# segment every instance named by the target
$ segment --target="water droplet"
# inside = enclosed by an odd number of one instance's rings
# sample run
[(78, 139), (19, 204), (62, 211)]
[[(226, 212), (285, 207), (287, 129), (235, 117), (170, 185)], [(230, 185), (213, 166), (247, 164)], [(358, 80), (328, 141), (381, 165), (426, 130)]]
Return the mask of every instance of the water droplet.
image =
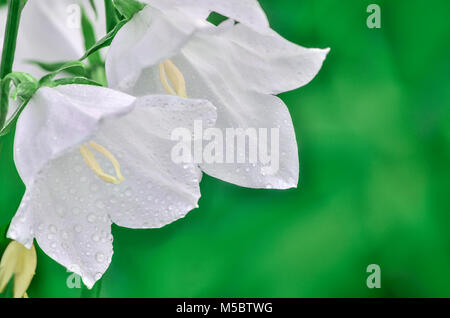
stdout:
[(96, 254), (96, 260), (97, 262), (102, 263), (105, 261), (105, 257), (104, 254), (99, 252), (99, 253)]
[(72, 213), (75, 215), (79, 215), (81, 211), (79, 208), (75, 207), (72, 209)]
[(49, 224), (49, 231), (52, 233), (56, 233), (57, 231), (57, 230), (56, 226), (51, 224), (50, 226)]
[(92, 223), (95, 222), (96, 218), (97, 217), (93, 214), (89, 214), (87, 218), (88, 222)]
[(96, 202), (96, 207), (100, 209), (103, 209), (105, 206), (104, 202), (100, 200)]

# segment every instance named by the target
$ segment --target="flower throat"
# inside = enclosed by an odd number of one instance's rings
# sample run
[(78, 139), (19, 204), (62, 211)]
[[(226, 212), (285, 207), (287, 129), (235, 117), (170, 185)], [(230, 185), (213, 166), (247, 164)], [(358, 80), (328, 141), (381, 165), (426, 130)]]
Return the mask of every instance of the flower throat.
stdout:
[[(88, 144), (80, 146), (79, 150), (87, 166), (100, 178), (107, 183), (119, 184), (125, 180), (121, 172), (118, 160), (104, 147), (92, 141), (91, 140)], [(169, 59), (159, 64), (159, 68), (160, 80), (166, 92), (171, 95), (187, 98), (185, 78), (182, 73), (172, 61)], [(105, 173), (96, 159), (89, 146), (101, 154), (110, 161), (114, 168), (116, 176)]]

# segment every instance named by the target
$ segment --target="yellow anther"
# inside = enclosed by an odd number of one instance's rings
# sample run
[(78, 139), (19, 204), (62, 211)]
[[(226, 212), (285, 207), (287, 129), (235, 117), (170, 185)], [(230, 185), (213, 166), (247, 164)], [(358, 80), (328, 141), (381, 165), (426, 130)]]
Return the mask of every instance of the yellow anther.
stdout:
[(114, 168), (119, 181), (124, 181), (124, 178), (122, 174), (120, 169), (120, 165), (116, 158), (105, 148), (102, 146), (98, 144), (93, 141), (90, 141), (89, 144), (92, 148), (100, 153), (108, 159), (112, 164)]
[(79, 150), (88, 167), (99, 177), (104, 181), (110, 183), (116, 184), (120, 184), (124, 179), (123, 175), (121, 174), (120, 165), (116, 158), (104, 147), (92, 141), (91, 140), (88, 144), (95, 150), (104, 156), (110, 161), (114, 168), (117, 177), (113, 176), (109, 174), (105, 173), (96, 160), (94, 155), (87, 145), (83, 145), (79, 147)]
[(16, 241), (12, 241), (5, 250), (0, 263), (0, 292), (2, 292), (7, 285), (13, 275), (14, 275), (14, 280), (13, 297), (16, 298), (28, 297), (26, 291), (28, 288), (35, 273), (37, 262), (36, 251), (33, 245), (30, 250)]
[(160, 78), (162, 84), (167, 93), (185, 98), (187, 98), (185, 79), (182, 73), (172, 61), (169, 59), (159, 64), (159, 68)]

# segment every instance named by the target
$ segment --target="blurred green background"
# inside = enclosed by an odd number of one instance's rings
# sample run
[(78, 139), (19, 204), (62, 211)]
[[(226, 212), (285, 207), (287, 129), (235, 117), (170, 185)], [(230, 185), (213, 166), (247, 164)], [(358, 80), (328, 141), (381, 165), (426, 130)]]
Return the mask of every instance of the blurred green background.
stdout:
[[(115, 256), (104, 278), (101, 296), (106, 297), (431, 297), (450, 297), (450, 198), (450, 24), (448, 19), (450, 2), (446, 0), (395, 1), (281, 0), (260, 0), (275, 30), (291, 41), (309, 47), (330, 47), (331, 51), (318, 77), (309, 85), (299, 90), (282, 95), (291, 112), (298, 137), (301, 169), (299, 189), (285, 191), (244, 189), (204, 176), (200, 206), (185, 218), (159, 230), (131, 230), (113, 226)], [(12, 135), (0, 140), (0, 224), (8, 222), (18, 205), (23, 189), (13, 165), (11, 149)], [(37, 273), (29, 291), (30, 297), (79, 297), (80, 290), (66, 288), (67, 271), (43, 253), (39, 251)], [(370, 264), (381, 265), (382, 289), (372, 290), (366, 287), (366, 267)], [(366, 8), (371, 3), (380, 4), (382, 12), (382, 29), (368, 29)]]

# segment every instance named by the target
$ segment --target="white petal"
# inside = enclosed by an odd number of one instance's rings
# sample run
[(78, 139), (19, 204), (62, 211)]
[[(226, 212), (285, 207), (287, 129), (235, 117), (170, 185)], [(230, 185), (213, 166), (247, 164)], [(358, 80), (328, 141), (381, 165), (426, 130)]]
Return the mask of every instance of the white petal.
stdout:
[(261, 89), (254, 80), (254, 76), (246, 72), (244, 63), (239, 61), (239, 56), (232, 54), (233, 43), (224, 41), (213, 36), (204, 36), (192, 41), (186, 46), (178, 57), (172, 60), (176, 64), (189, 80), (187, 84), (188, 96), (206, 99), (212, 102), (218, 108), (218, 118), (216, 126), (222, 128), (224, 132), (226, 128), (266, 128), (270, 130), (279, 128), (279, 151), (274, 154), (274, 159), (279, 158), (279, 169), (274, 173), (268, 174), (262, 168), (260, 160), (257, 165), (241, 164), (203, 164), (202, 169), (206, 172), (223, 180), (243, 186), (257, 188), (270, 187), (280, 189), (295, 187), (298, 181), (298, 153), (292, 121), (286, 107), (282, 101)]
[[(206, 20), (211, 12), (209, 8), (203, 6), (198, 4), (197, 2), (193, 4), (183, 1), (175, 0), (168, 0), (170, 1), (162, 0), (143, 0), (142, 2), (146, 3), (150, 6), (154, 8), (158, 9), (166, 13), (177, 11), (182, 14), (189, 16), (191, 18), (199, 20)], [(189, 5), (185, 4), (188, 3)]]
[[(210, 175), (241, 186), (256, 188), (271, 188), (282, 189), (295, 187), (298, 181), (299, 167), (297, 145), (291, 117), (285, 104), (276, 96), (243, 90), (239, 80), (228, 80), (226, 70), (222, 73), (210, 73), (213, 69), (211, 65), (205, 65), (204, 68), (188, 61), (185, 56), (180, 56), (172, 60), (181, 69), (189, 80), (187, 84), (188, 95), (200, 97), (211, 101), (217, 108), (217, 121), (215, 126), (221, 129), (224, 137), (228, 128), (240, 128), (245, 129), (250, 128), (256, 130), (259, 137), (259, 128), (267, 128), (268, 150), (271, 150), (271, 130), (279, 128), (279, 149), (273, 155), (274, 160), (279, 158), (278, 170), (271, 174), (267, 172), (267, 168), (270, 164), (232, 163), (215, 163), (211, 164), (203, 163), (200, 167)], [(134, 93), (138, 95), (148, 90), (162, 93), (164, 90), (159, 80), (159, 75), (156, 67), (146, 70), (135, 88)], [(234, 153), (237, 154), (237, 143), (234, 144)], [(247, 148), (246, 158), (249, 158)]]
[[(137, 103), (137, 108), (117, 124), (106, 124), (94, 138), (96, 142), (103, 145), (114, 154), (118, 155), (125, 180), (120, 186), (99, 187), (100, 197), (108, 198), (106, 205), (113, 222), (121, 226), (132, 228), (159, 228), (185, 216), (189, 211), (196, 207), (200, 196), (199, 182), (201, 177), (201, 173), (197, 166), (190, 162), (176, 163), (171, 159), (171, 151), (176, 142), (169, 139), (174, 128), (188, 128), (191, 132), (194, 120), (202, 120), (206, 126), (214, 124), (216, 114), (215, 109), (209, 102), (198, 100), (190, 100), (167, 96), (147, 96), (140, 99)], [(102, 162), (101, 166), (106, 166), (107, 162)]]
[[(131, 96), (105, 89), (75, 85), (41, 89), (21, 115), (17, 127), (15, 156), (16, 164), (27, 186), (26, 194), (8, 232), (8, 236), (30, 247), (34, 236), (42, 248), (54, 259), (82, 276), (86, 285), (91, 286), (107, 269), (112, 253), (110, 230), (111, 221), (123, 226), (138, 228), (160, 227), (181, 217), (196, 206), (200, 195), (199, 188), (200, 170), (192, 163), (176, 164), (171, 160), (170, 151), (174, 143), (170, 138), (171, 130), (180, 127), (191, 128), (194, 118), (212, 124), (215, 119), (215, 109), (209, 102), (168, 96), (149, 96), (141, 99), (132, 106), (134, 110), (123, 117), (117, 115), (129, 112), (130, 106), (123, 106), (135, 100)], [(79, 144), (91, 139), (109, 150), (119, 161), (125, 180), (119, 185), (105, 183), (86, 165), (78, 149)], [(115, 175), (111, 162), (94, 152), (99, 165), (108, 174)], [(65, 142), (52, 140), (55, 134)], [(44, 164), (33, 164), (33, 150), (35, 159)], [(24, 151), (16, 148), (19, 143)], [(27, 169), (28, 163), (34, 167)], [(80, 91), (85, 93), (80, 97)]]
[(212, 47), (217, 51), (215, 59), (219, 62), (226, 62), (238, 72), (245, 75), (244, 80), (245, 88), (269, 94), (277, 94), (299, 88), (309, 83), (318, 73), (330, 49), (305, 48), (288, 41), (272, 30), (268, 29), (260, 33), (242, 24), (237, 24), (216, 37), (212, 36), (204, 40), (204, 45)]
[[(200, 165), (203, 171), (214, 177), (240, 186), (252, 188), (285, 189), (296, 187), (298, 183), (299, 171), (298, 151), (295, 133), (289, 112), (285, 104), (278, 97), (256, 93), (249, 93), (237, 96), (237, 101), (241, 102), (238, 111), (226, 108), (230, 105), (220, 103), (220, 95), (211, 95), (215, 102), (219, 103), (217, 127), (222, 129), (224, 136), (228, 128), (240, 128), (244, 130), (244, 134), (248, 134), (247, 146), (244, 152), (239, 151), (237, 138), (234, 139), (234, 146), (229, 146), (224, 150), (229, 152), (233, 147), (234, 159), (231, 163), (227, 163), (225, 159), (223, 163), (211, 163), (205, 162)], [(257, 154), (257, 161), (250, 162), (251, 150)], [(244, 156), (246, 162), (241, 163), (236, 159), (239, 153)], [(261, 152), (269, 157), (263, 161)], [(263, 142), (267, 149), (262, 148), (259, 142)]]
[[(103, 274), (109, 266), (113, 252), (112, 247), (111, 222), (105, 210), (81, 203), (84, 198), (80, 196), (76, 201), (71, 193), (79, 196), (80, 192), (73, 192), (66, 182), (68, 177), (74, 177), (71, 173), (67, 173), (68, 163), (67, 158), (63, 157), (52, 162), (52, 167), (44, 172), (44, 177), (39, 179), (31, 188), (27, 189), (24, 199), (12, 221), (8, 233), (8, 237), (17, 241), (29, 248), (32, 243), (32, 237), (35, 237), (41, 249), (48, 255), (71, 271), (81, 275), (84, 283), (90, 288)], [(83, 175), (81, 171), (77, 173), (78, 178)]]
[(118, 32), (109, 49), (106, 61), (106, 69), (109, 86), (127, 92), (135, 85), (141, 75), (141, 71), (147, 67), (158, 63), (177, 54), (198, 31), (210, 33), (214, 26), (203, 20), (206, 16), (205, 11), (215, 11), (253, 27), (257, 27), (267, 32), (268, 28), (267, 18), (257, 2), (253, 0), (213, 1), (208, 0), (196, 1), (175, 0), (163, 1), (148, 1), (150, 5), (139, 12)]
[[(297, 186), (299, 169), (297, 144), (291, 118), (287, 109), (283, 102), (274, 96), (249, 89), (249, 85), (241, 75), (240, 64), (234, 65), (226, 58), (225, 53), (217, 51), (202, 42), (192, 42), (184, 49), (182, 54), (173, 59), (174, 62), (184, 74), (186, 78), (188, 96), (210, 100), (217, 108), (218, 118), (216, 126), (222, 129), (223, 136), (228, 128), (256, 129), (259, 136), (259, 128), (266, 128), (268, 138), (267, 149), (271, 149), (270, 143), (271, 137), (270, 133), (272, 129), (279, 129), (279, 149), (273, 155), (274, 161), (279, 158), (279, 165), (273, 164), (274, 168), (279, 167), (270, 173), (266, 170), (267, 164), (263, 164), (259, 161), (255, 166), (247, 160), (247, 163), (225, 163), (201, 164), (202, 169), (209, 174), (226, 181), (242, 186), (256, 188), (272, 188), (283, 189)], [(156, 66), (145, 70), (133, 90), (133, 94), (140, 95), (148, 91), (160, 93), (165, 92), (159, 79), (159, 73)], [(250, 158), (246, 152), (246, 158)]]
[(86, 1), (76, 0), (29, 0), (24, 8), (21, 19), (17, 44), (14, 71), (28, 72), (38, 77), (46, 73), (36, 66), (28, 64), (26, 60), (36, 60), (46, 62), (59, 62), (79, 59), (85, 52), (80, 20), (81, 16), (80, 4), (84, 7), (86, 12), (93, 24), (97, 34), (97, 40), (106, 33), (104, 25), (103, 1), (99, 0), (94, 0), (98, 9), (98, 19), (95, 18), (93, 11), (90, 6)]
[(128, 87), (133, 86), (140, 75), (141, 69), (160, 62), (177, 53), (189, 40), (192, 35), (197, 29), (196, 21), (189, 18), (176, 12), (171, 11), (169, 16), (155, 8), (148, 6), (139, 12), (118, 32), (109, 49), (106, 61), (106, 69), (109, 86), (115, 88), (119, 88), (123, 91), (127, 91)]
[(216, 12), (224, 16), (254, 27), (261, 28), (265, 28), (269, 26), (269, 23), (265, 14), (257, 0), (228, 0), (224, 1), (212, 0), (143, 0), (152, 6), (157, 7), (163, 10), (173, 9), (175, 6), (186, 12), (191, 12), (196, 9), (198, 13), (206, 10), (210, 12)]
[(67, 85), (54, 88), (43, 87), (38, 90), (20, 116), (17, 125), (14, 146), (14, 160), (20, 176), (26, 185), (30, 186), (47, 163), (85, 141), (97, 130), (100, 123), (103, 119), (126, 114), (132, 110), (135, 99), (130, 96), (107, 88), (85, 85)]

